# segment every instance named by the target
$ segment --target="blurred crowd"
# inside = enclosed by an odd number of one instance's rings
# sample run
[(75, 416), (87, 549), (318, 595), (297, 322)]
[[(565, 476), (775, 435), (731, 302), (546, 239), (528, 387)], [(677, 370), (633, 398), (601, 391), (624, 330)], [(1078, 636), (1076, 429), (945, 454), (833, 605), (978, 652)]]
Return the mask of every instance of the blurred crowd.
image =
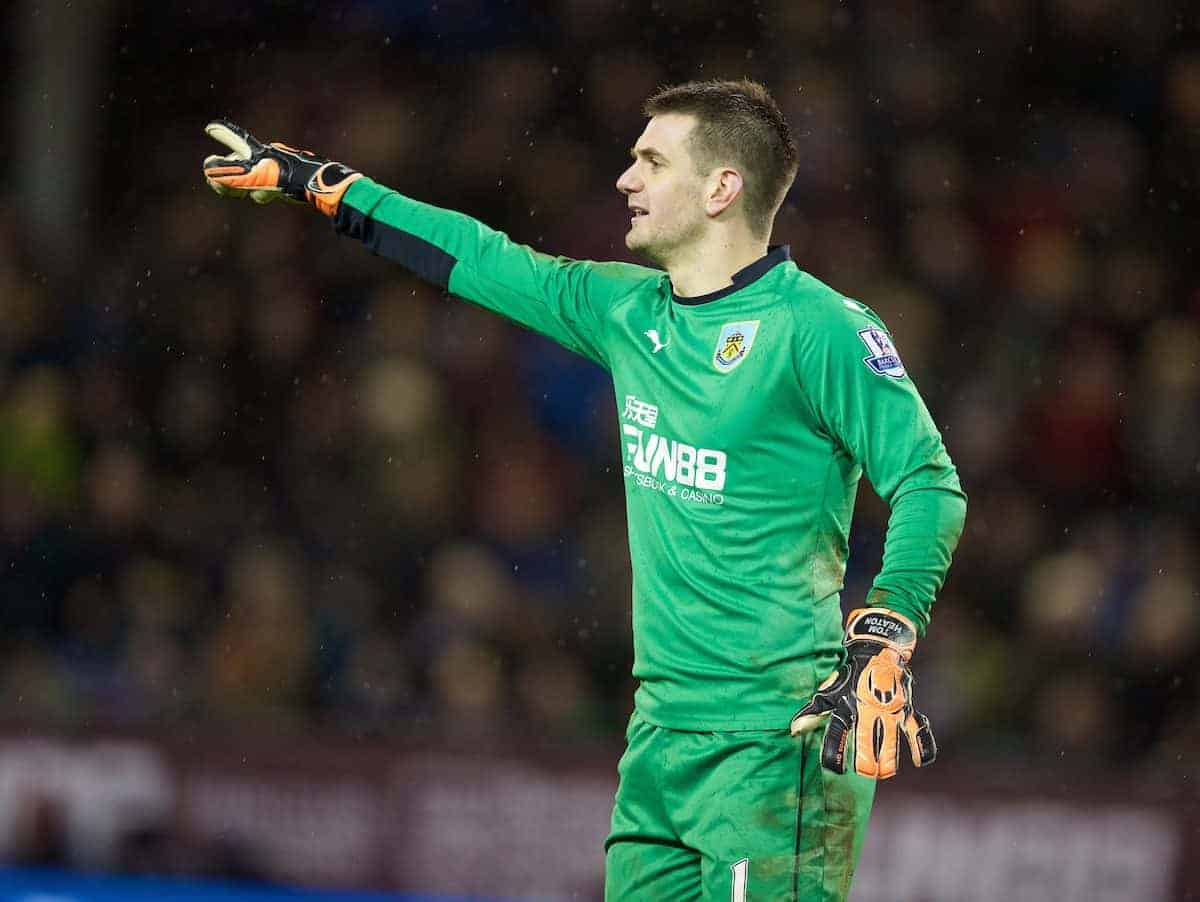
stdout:
[[(1195, 256), (1200, 171), (1200, 48), (1194, 10), (1113, 0), (851, 3), (766, 0), (729, 12), (684, 0), (665, 0), (641, 10), (596, 0), (480, 5), (452, 0), (436, 6), (345, 2), (319, 24), (304, 4), (259, 3), (236, 15), (215, 5), (116, 4), (111, 49), (84, 90), (102, 102), (78, 259), (52, 261), (25, 237), (20, 210), (7, 209), (0, 233), (0, 717), (22, 723), (175, 725), (406, 736), (538, 732), (582, 739), (619, 737), (631, 704), (628, 559), (612, 385), (595, 366), (372, 257), (300, 209), (222, 201), (200, 179), (207, 119), (228, 114), (263, 138), (312, 147), (414, 197), (469, 213), (544, 251), (597, 259), (624, 258), (625, 204), (612, 186), (642, 125), (640, 103), (657, 85), (697, 77), (755, 77), (771, 87), (795, 130), (802, 166), (774, 231), (802, 268), (880, 312), (935, 416), (971, 500), (966, 532), (915, 666), (921, 700), (949, 757), (1143, 764), (1182, 772), (1199, 734), (1200, 271)], [(843, 602), (857, 605), (878, 566), (888, 511), (863, 485)]]

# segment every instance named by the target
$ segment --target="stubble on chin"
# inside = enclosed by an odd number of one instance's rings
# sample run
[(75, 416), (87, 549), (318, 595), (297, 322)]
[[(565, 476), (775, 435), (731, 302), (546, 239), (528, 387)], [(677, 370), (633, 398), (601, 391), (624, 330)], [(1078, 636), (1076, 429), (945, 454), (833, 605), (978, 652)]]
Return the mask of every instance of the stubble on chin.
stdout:
[(667, 268), (665, 258), (655, 247), (645, 244), (633, 244), (627, 239), (626, 244), (628, 249), (646, 263), (652, 266), (665, 269)]
[(635, 235), (636, 228), (632, 228), (626, 233), (625, 242), (627, 249), (646, 262), (654, 266), (665, 268), (665, 263), (661, 247), (651, 242), (643, 235)]
[(624, 239), (627, 249), (636, 255), (644, 259), (648, 259), (645, 243), (640, 236), (635, 235), (636, 228), (631, 228), (626, 234)]

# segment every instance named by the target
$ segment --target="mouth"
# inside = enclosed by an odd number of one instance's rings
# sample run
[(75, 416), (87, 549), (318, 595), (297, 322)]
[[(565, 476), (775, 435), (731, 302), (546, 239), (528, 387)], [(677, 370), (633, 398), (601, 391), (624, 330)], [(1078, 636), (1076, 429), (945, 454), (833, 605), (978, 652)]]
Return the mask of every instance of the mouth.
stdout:
[(635, 221), (639, 218), (648, 215), (648, 211), (643, 208), (635, 206), (629, 206), (631, 221)]

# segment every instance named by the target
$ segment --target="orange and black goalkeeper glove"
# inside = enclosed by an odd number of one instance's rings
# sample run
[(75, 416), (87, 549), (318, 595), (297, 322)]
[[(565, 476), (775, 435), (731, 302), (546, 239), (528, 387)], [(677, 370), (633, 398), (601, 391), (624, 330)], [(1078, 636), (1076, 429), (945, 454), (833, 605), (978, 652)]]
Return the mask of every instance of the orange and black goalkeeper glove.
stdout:
[(809, 732), (825, 724), (822, 765), (835, 773), (845, 773), (848, 768), (863, 776), (886, 779), (896, 775), (900, 757), (900, 735), (904, 734), (914, 766), (928, 765), (936, 759), (936, 746), (927, 717), (916, 711), (912, 702), (912, 677), (907, 665), (916, 644), (916, 629), (907, 618), (884, 608), (859, 608), (848, 616), (845, 635), (846, 660), (820, 687), (810, 702), (794, 716), (790, 726), (793, 735)]
[(278, 142), (265, 145), (243, 128), (227, 120), (215, 120), (205, 126), (208, 135), (233, 151), (225, 156), (211, 155), (204, 160), (203, 168), (206, 181), (218, 194), (235, 197), (250, 197), (255, 203), (266, 204), (280, 198), (297, 203), (310, 204), (327, 216), (334, 216), (345, 190), (362, 175), (340, 163), (327, 161), (308, 151), (300, 151)]

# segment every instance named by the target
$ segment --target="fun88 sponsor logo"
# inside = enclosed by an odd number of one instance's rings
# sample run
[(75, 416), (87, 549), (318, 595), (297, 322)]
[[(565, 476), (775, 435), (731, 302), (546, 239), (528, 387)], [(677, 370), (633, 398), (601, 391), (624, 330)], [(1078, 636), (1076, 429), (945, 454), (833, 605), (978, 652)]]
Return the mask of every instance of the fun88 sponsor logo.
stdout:
[(705, 493), (718, 493), (725, 487), (727, 454), (722, 451), (696, 447), (638, 427), (657, 423), (658, 408), (627, 395), (623, 417), (636, 423), (626, 422), (621, 425), (626, 440), (626, 476), (640, 474), (639, 485), (659, 489), (672, 496), (676, 494), (670, 484), (700, 491), (682, 493), (685, 499), (720, 504), (724, 499), (719, 497), (692, 497)]

